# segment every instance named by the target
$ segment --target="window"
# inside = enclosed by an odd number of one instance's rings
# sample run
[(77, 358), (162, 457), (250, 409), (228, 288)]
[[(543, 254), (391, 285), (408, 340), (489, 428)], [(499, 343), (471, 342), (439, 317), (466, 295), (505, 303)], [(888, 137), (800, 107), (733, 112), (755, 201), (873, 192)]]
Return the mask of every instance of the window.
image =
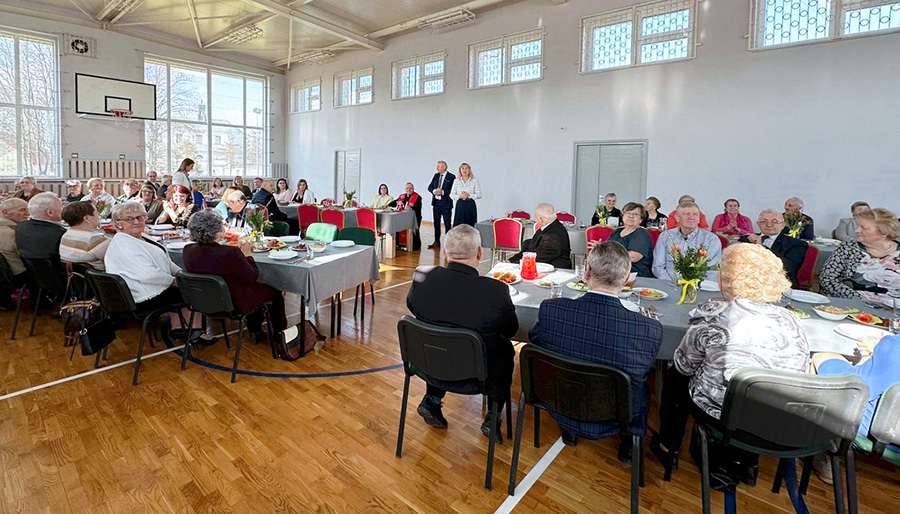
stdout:
[(392, 63), (392, 100), (439, 94), (444, 93), (444, 67), (445, 53), (441, 51), (430, 54), (412, 57)]
[(468, 77), (468, 88), (472, 89), (530, 81), (540, 80), (542, 76), (542, 46), (543, 28), (538, 28), (468, 45), (469, 64)]
[(586, 17), (581, 19), (582, 39), (581, 73), (590, 73), (625, 67), (694, 58), (696, 11), (696, 0), (666, 0), (642, 4)]
[(0, 175), (7, 176), (32, 175), (42, 177), (57, 177), (61, 175), (60, 150), (59, 93), (57, 41), (51, 37), (27, 33), (0, 31)]
[(333, 107), (341, 107), (370, 103), (373, 101), (373, 79), (374, 67), (367, 67), (338, 74), (334, 76), (334, 96)]
[(900, 1), (886, 2), (882, 0), (754, 0), (751, 22), (751, 49), (759, 49), (811, 42), (836, 40), (846, 37), (875, 34), (900, 30)]
[(264, 175), (268, 167), (268, 139), (267, 82), (265, 77), (209, 68), (205, 66), (153, 58), (147, 58), (144, 64), (145, 82), (157, 84), (157, 121), (145, 121), (145, 156), (148, 170), (163, 171), (176, 170), (182, 159), (189, 157), (195, 161), (194, 174), (205, 176)]
[(304, 112), (317, 111), (321, 109), (321, 77), (306, 80), (292, 86), (291, 91), (291, 113), (299, 113)]

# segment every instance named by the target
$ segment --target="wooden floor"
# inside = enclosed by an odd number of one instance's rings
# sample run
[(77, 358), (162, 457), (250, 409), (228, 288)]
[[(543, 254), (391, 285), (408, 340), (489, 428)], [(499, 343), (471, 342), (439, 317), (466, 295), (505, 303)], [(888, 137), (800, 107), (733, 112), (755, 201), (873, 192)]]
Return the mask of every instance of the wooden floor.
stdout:
[[(4, 341), (0, 361), (0, 512), (95, 513), (189, 512), (435, 513), (493, 513), (505, 501), (512, 442), (497, 447), (493, 491), (482, 488), (488, 442), (480, 433), (481, 399), (448, 395), (443, 409), (451, 427), (443, 431), (427, 427), (414, 411), (425, 389), (420, 381), (413, 382), (403, 459), (394, 456), (403, 378), (401, 369), (315, 378), (242, 375), (231, 385), (228, 373), (192, 362), (181, 372), (178, 357), (171, 352), (145, 361), (137, 388), (131, 386), (132, 365), (113, 368), (10, 398), (6, 395), (92, 370), (93, 359), (76, 355), (72, 361), (62, 345), (62, 322), (42, 315), (34, 337), (25, 337), (29, 315), (17, 341), (6, 341), (13, 314), (1, 312), (0, 329)], [(294, 362), (273, 361), (267, 347), (248, 345), (242, 355), (241, 369), (274, 374), (328, 374), (371, 370), (399, 364), (395, 321), (406, 311), (405, 298), (414, 265), (438, 262), (432, 250), (422, 250), (421, 255), (404, 253), (384, 265), (374, 307), (368, 302), (365, 324), (352, 317), (352, 301), (344, 306), (343, 336), (329, 341), (321, 351)], [(577, 448), (564, 447), (513, 512), (579, 513), (628, 511), (629, 468), (616, 460), (616, 442), (611, 440), (580, 442)], [(645, 489), (640, 492), (643, 512), (692, 513), (700, 510), (698, 473), (687, 456), (670, 483), (662, 482), (662, 468), (648, 451)], [(900, 504), (900, 476), (895, 469), (862, 458), (858, 464), (861, 513), (896, 513)], [(754, 513), (792, 513), (788, 496), (769, 493), (775, 461), (762, 459), (759, 487), (738, 489), (739, 510)], [(528, 412), (518, 480), (522, 480), (557, 439), (560, 432), (549, 416), (543, 416), (543, 445), (537, 450), (530, 443), (532, 415)], [(137, 330), (120, 331), (121, 340), (110, 347), (108, 366), (134, 357)], [(832, 512), (832, 490), (814, 478), (807, 500), (813, 512)], [(227, 367), (234, 352), (219, 344), (200, 350), (198, 358)], [(713, 510), (722, 511), (722, 495), (714, 493)], [(327, 328), (328, 308), (321, 309), (321, 328)], [(659, 426), (653, 407), (650, 424)], [(518, 374), (513, 394), (518, 397)]]

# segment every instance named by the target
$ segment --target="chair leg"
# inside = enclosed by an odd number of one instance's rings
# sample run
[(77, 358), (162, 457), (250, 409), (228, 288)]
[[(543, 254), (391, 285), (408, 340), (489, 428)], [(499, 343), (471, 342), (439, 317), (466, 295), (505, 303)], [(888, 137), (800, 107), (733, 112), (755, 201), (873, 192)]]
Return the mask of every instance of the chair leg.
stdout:
[(335, 323), (336, 313), (335, 300), (335, 296), (331, 296), (330, 322), (331, 320), (330, 327), (330, 338), (334, 339), (335, 335)]
[(341, 292), (337, 294), (337, 327), (336, 329), (337, 335), (341, 335), (342, 313), (342, 297), (343, 293)]
[[(374, 307), (375, 303), (374, 288), (370, 280), (369, 284), (370, 294), (372, 304)], [(365, 292), (364, 284), (363, 287), (363, 296)]]
[(233, 366), (232, 370), (231, 379), (231, 383), (234, 383), (236, 381), (236, 377), (239, 360), (240, 351), (242, 347), (243, 337), (245, 329), (246, 316), (242, 316), (240, 320), (240, 327)]
[(847, 489), (848, 513), (850, 514), (857, 514), (858, 510), (858, 503), (856, 487), (855, 464), (855, 459), (852, 446), (851, 444), (845, 458), (845, 462)]
[(845, 514), (845, 505), (842, 482), (841, 478), (840, 461), (839, 457), (835, 454), (829, 456), (832, 470), (835, 505), (835, 510), (836, 514)]
[(696, 427), (699, 433), (701, 445), (701, 461), (700, 465), (701, 477), (702, 507), (703, 514), (711, 514), (710, 499), (709, 468), (708, 440), (706, 431), (701, 425), (697, 424)]
[(397, 442), (396, 451), (396, 458), (402, 458), (402, 447), (405, 425), (406, 416), (408, 399), (410, 382), (410, 375), (407, 371), (405, 375), (403, 395), (402, 400)]
[(19, 290), (19, 296), (17, 301), (17, 305), (11, 333), (10, 340), (15, 340), (17, 328), (21, 310), (23, 299), (23, 295), (26, 287), (24, 284)]
[(639, 486), (644, 488), (645, 484), (645, 463), (644, 454), (643, 437), (639, 439), (639, 449), (638, 456), (640, 463), (640, 469)]
[(29, 337), (33, 336), (37, 318), (39, 311), (40, 303), (43, 291), (43, 287), (39, 287), (37, 296), (34, 300), (34, 311), (29, 332)]
[[(190, 351), (190, 335), (186, 338), (184, 346), (181, 365), (181, 369), (184, 370), (186, 367), (186, 363), (189, 357)], [(195, 312), (192, 308), (189, 316), (188, 327), (192, 327)]]
[(784, 471), (787, 464), (787, 459), (783, 458), (779, 459), (773, 484), (771, 489), (772, 493), (778, 494), (780, 490), (784, 476)]
[(506, 406), (506, 411), (507, 433), (507, 439), (511, 439), (513, 435), (511, 405), (511, 392), (507, 397), (505, 404)]
[(515, 496), (515, 490), (517, 474), (517, 469), (523, 429), (525, 409), (525, 397), (523, 392), (520, 396), (517, 416), (516, 431), (515, 435), (508, 488), (508, 496)]
[[(641, 470), (640, 458), (635, 458), (637, 457), (633, 452), (631, 462), (631, 514), (639, 514), (639, 489)], [(636, 435), (632, 435), (632, 449), (640, 451), (642, 445), (642, 438)]]
[(149, 315), (143, 320), (142, 327), (136, 359), (134, 372), (133, 377), (133, 381), (132, 383), (135, 387), (138, 383), (138, 378), (143, 350), (145, 339), (146, 332), (147, 332), (150, 319)]
[(365, 308), (366, 298), (365, 283), (358, 285), (360, 289), (361, 305), (361, 313), (360, 317), (361, 323), (365, 318)]
[(533, 406), (534, 410), (534, 440), (533, 444), (535, 448), (540, 448), (540, 408), (536, 406)]
[(223, 333), (223, 336), (225, 341), (226, 349), (230, 349), (231, 348), (229, 339), (228, 332), (225, 319), (221, 319), (221, 325)]
[[(95, 359), (94, 368), (95, 369), (99, 368), (100, 361), (102, 353), (103, 352), (97, 352)], [(73, 354), (71, 355), (74, 355), (74, 351), (73, 349)], [(71, 361), (71, 356), (70, 359)]]
[(813, 456), (808, 456), (803, 459), (803, 467), (799, 489), (799, 494), (803, 495), (807, 494), (809, 481), (810, 479), (812, 468)]
[[(357, 315), (357, 311), (359, 299), (359, 293), (360, 285), (357, 285), (355, 289), (354, 296), (354, 309), (353, 313), (354, 317)], [(363, 294), (364, 296), (364, 291)]]
[(487, 490), (491, 490), (494, 455), (496, 441), (497, 421), (499, 413), (498, 408), (499, 402), (492, 402), (491, 415), (491, 421), (489, 440), (488, 458), (485, 483), (485, 487)]

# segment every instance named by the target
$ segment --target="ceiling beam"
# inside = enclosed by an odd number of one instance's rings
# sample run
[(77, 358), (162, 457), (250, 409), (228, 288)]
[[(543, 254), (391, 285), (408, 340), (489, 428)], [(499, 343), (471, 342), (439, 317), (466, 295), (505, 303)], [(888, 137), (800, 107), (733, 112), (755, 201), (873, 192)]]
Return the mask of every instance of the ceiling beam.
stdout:
[(293, 43), (293, 24), (294, 24), (293, 20), (289, 20), (289, 29), (287, 61), (288, 61), (286, 66), (287, 70), (290, 70), (291, 59), (292, 55)]
[(281, 16), (341, 38), (349, 42), (368, 48), (376, 50), (382, 50), (384, 45), (365, 36), (346, 29), (335, 24), (318, 18), (308, 14), (291, 8), (272, 0), (242, 0), (248, 3), (256, 5), (276, 15)]
[(72, 4), (81, 12), (87, 17), (92, 20), (95, 20), (94, 16), (90, 13), (82, 6), (78, 0), (69, 0), (71, 4)]
[(187, 0), (189, 12), (198, 46), (198, 47), (202, 49), (203, 45), (199, 29), (199, 26), (196, 14), (196, 12), (193, 0)]
[[(236, 25), (232, 26), (216, 35), (211, 37), (204, 45), (204, 48), (208, 48), (227, 40), (227, 37), (230, 32), (244, 27), (264, 22), (276, 16), (275, 14), (268, 12), (263, 12), (248, 18)], [(289, 7), (299, 3), (307, 4), (312, 2), (314, 0), (295, 0), (284, 4)]]

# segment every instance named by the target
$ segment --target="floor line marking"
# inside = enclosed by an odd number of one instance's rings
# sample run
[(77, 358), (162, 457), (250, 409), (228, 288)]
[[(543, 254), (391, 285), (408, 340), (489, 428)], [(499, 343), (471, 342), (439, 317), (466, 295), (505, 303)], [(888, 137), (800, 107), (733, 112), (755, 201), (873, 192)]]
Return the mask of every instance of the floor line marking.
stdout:
[[(131, 364), (136, 363), (136, 358), (102, 367), (85, 372), (53, 381), (48, 383), (42, 384), (0, 396), (0, 401), (8, 399), (25, 394), (88, 376)], [(150, 354), (142, 356), (142, 361), (161, 355), (172, 352), (182, 347), (178, 346)]]
[(509, 514), (551, 464), (563, 449), (565, 445), (560, 437), (543, 456), (515, 489), (515, 496), (508, 496), (501, 506), (496, 510), (494, 514)]

